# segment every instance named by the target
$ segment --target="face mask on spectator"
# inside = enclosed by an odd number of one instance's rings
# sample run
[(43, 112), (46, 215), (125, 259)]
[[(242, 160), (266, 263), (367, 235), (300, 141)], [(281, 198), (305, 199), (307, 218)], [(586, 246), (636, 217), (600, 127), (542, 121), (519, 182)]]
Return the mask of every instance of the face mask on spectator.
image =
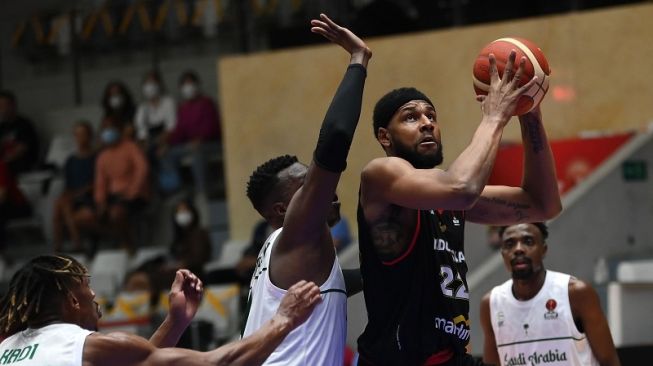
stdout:
[(101, 139), (103, 143), (109, 145), (113, 144), (118, 141), (120, 135), (117, 129), (112, 127), (103, 130), (100, 136)]
[(120, 95), (114, 95), (109, 98), (109, 104), (111, 108), (116, 109), (117, 109), (123, 106), (123, 97)]
[(149, 100), (159, 96), (160, 89), (159, 85), (155, 82), (145, 82), (143, 85), (142, 90), (144, 97)]
[(187, 82), (181, 85), (180, 91), (183, 98), (187, 100), (191, 99), (195, 97), (198, 91), (197, 85), (191, 82)]
[(177, 224), (182, 227), (188, 227), (191, 223), (193, 219), (193, 215), (191, 212), (187, 211), (180, 211), (176, 213), (175, 219)]

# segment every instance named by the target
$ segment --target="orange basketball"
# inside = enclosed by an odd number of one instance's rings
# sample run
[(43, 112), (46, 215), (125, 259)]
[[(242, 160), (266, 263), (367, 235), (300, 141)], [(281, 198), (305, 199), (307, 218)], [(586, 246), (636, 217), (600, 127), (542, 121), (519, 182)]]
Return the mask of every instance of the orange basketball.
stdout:
[(538, 105), (548, 91), (550, 70), (548, 63), (541, 49), (531, 41), (521, 38), (511, 37), (513, 38), (503, 38), (495, 40), (484, 47), (479, 54), (474, 64), (473, 71), (473, 83), (475, 91), (477, 95), (487, 95), (490, 84), (489, 54), (493, 53), (495, 56), (497, 67), (500, 77), (502, 76), (511, 51), (513, 48), (516, 52), (514, 68), (515, 72), (518, 68), (521, 57), (526, 57), (525, 67), (523, 76), (519, 85), (524, 85), (535, 76), (538, 75), (538, 81), (523, 95), (519, 101), (514, 115), (521, 115), (530, 111)]

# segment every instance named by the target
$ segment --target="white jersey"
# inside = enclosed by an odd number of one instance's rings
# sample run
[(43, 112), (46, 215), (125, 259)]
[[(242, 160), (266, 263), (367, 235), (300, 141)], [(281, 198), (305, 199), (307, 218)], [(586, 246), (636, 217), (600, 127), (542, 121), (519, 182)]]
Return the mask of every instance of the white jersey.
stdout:
[(63, 323), (57, 323), (34, 329), (30, 328), (12, 335), (0, 343), (0, 365), (25, 366), (81, 366), (84, 345), (86, 337), (93, 332), (73, 324)]
[(548, 366), (563, 365), (598, 365), (585, 334), (578, 331), (574, 321), (570, 304), (568, 290), (570, 275), (547, 270), (543, 286), (534, 298), (526, 301), (517, 301), (512, 292), (512, 279), (492, 289), (490, 297), (490, 315), (501, 365), (507, 366), (522, 365), (544, 365)]
[[(319, 365), (323, 366), (342, 365), (343, 359), (346, 334), (346, 293), (344, 279), (338, 260), (335, 258), (329, 277), (320, 287), (322, 295), (322, 300), (314, 309), (312, 313), (305, 323), (293, 330), (267, 359), (263, 365), (304, 366)], [(268, 270), (272, 248), (282, 229), (278, 229), (268, 237), (259, 254), (256, 267), (251, 282), (248, 302), (250, 303), (249, 313), (243, 336), (248, 336), (257, 330), (275, 314), (283, 297), (287, 291), (276, 286), (271, 282)]]

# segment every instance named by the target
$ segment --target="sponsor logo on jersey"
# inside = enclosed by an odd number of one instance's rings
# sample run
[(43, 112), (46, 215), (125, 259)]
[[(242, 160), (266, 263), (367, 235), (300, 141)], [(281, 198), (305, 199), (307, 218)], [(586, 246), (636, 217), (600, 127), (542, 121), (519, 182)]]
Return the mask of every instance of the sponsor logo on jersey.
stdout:
[(435, 317), (435, 328), (449, 334), (456, 336), (460, 339), (464, 341), (468, 341), (470, 337), (469, 326), (469, 320), (462, 315), (460, 315), (451, 320), (438, 317)]
[(526, 354), (522, 352), (517, 355), (512, 355), (504, 354), (504, 365), (509, 366), (526, 365), (533, 366), (543, 364), (560, 362), (567, 361), (566, 352), (561, 352), (557, 349), (542, 353), (538, 353), (537, 351), (527, 356)]
[(451, 254), (454, 262), (461, 263), (465, 261), (465, 257), (463, 251), (455, 251), (449, 248), (449, 244), (446, 240), (439, 238), (434, 238), (434, 251), (443, 251), (447, 252)]
[(453, 221), (454, 226), (460, 226), (460, 221), (457, 217), (453, 216), (452, 223)]
[(502, 327), (504, 324), (504, 316), (503, 312), (499, 311), (497, 315), (497, 319), (498, 327)]
[(548, 320), (555, 319), (559, 318), (558, 317), (558, 313), (554, 310), (557, 306), (557, 302), (553, 299), (549, 299), (545, 304), (547, 311), (544, 315), (544, 318)]

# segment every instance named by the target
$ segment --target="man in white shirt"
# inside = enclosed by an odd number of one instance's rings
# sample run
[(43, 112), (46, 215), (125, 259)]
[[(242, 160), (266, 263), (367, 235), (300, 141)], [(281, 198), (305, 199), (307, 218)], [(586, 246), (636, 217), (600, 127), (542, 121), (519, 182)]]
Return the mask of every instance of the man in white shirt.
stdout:
[(346, 160), (360, 114), (367, 65), (372, 53), (363, 41), (347, 29), (339, 26), (322, 13), (320, 19), (311, 21), (311, 31), (321, 35), (345, 49), (350, 55), (349, 65), (324, 118), (311, 164), (307, 167), (299, 162), (296, 157), (287, 155), (272, 159), (258, 167), (249, 178), (247, 194), (254, 207), (276, 231), (272, 233), (259, 253), (250, 287), (248, 319), (243, 335), (248, 336), (261, 327), (274, 313), (276, 306), (293, 283), (299, 280), (309, 280), (319, 285), (324, 298), (307, 322), (292, 332), (272, 354), (266, 362), (267, 365), (301, 366), (318, 365), (342, 365), (346, 331), (346, 297), (348, 292), (327, 222), (331, 212), (340, 206), (335, 193), (340, 176), (346, 165)]
[(487, 364), (500, 365), (525, 365), (545, 363), (549, 365), (589, 365), (616, 366), (620, 364), (605, 316), (602, 311), (597, 293), (589, 284), (569, 275), (545, 269), (543, 259), (547, 251), (548, 228), (543, 222), (518, 224), (500, 228), (501, 252), (506, 267), (512, 275), (512, 279), (492, 289), (481, 301), (481, 321), (485, 337), (483, 361)]

